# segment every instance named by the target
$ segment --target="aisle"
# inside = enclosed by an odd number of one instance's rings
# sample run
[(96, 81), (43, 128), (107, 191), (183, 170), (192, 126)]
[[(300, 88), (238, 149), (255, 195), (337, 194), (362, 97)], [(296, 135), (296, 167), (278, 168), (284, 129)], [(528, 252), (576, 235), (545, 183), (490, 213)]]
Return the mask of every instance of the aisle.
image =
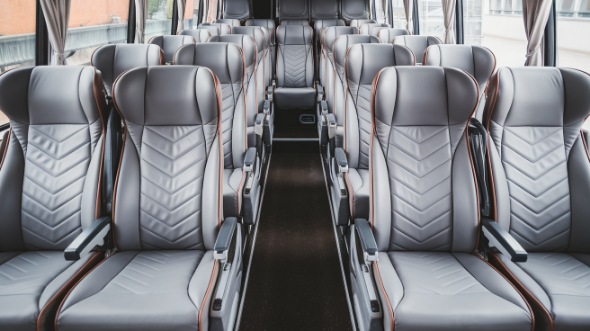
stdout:
[(296, 142), (277, 142), (274, 147), (255, 246), (240, 326), (240, 331), (285, 330), (348, 330), (352, 329), (341, 272), (321, 163), (317, 142), (306, 143)]

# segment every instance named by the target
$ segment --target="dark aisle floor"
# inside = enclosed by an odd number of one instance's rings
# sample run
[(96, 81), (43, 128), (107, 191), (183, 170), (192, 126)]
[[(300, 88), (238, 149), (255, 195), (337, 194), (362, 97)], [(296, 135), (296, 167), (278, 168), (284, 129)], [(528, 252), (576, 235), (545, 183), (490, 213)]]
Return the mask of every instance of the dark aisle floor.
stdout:
[(250, 274), (241, 320), (240, 331), (282, 330), (352, 330), (334, 235), (317, 142), (308, 143), (278, 142), (273, 147), (273, 152), (255, 246)]

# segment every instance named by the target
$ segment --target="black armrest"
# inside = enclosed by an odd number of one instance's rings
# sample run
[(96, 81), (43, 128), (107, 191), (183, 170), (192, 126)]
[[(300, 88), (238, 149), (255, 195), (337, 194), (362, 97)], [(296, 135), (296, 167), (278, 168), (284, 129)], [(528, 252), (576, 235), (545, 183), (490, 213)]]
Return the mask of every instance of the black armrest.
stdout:
[(364, 258), (366, 262), (378, 261), (378, 250), (376, 242), (370, 226), (367, 220), (363, 219), (355, 219), (355, 225), (356, 233), (359, 239), (363, 253)]
[(246, 152), (245, 156), (244, 157), (244, 163), (243, 170), (247, 172), (248, 172), (252, 171), (255, 165), (257, 156), (257, 151), (255, 147), (250, 147)]
[(488, 218), (482, 217), (482, 228), (484, 235), (488, 240), (490, 247), (494, 247), (504, 254), (509, 255), (513, 262), (526, 262), (528, 257), (526, 250), (503, 228), (493, 220)]
[(225, 261), (229, 258), (228, 253), (230, 250), (233, 237), (237, 228), (238, 221), (236, 217), (231, 217), (224, 220), (219, 231), (214, 247), (214, 257), (216, 260)]
[(348, 163), (346, 154), (342, 148), (339, 147), (335, 149), (335, 160), (338, 167), (340, 173), (343, 173), (348, 172)]
[(74, 240), (65, 250), (64, 253), (65, 259), (69, 261), (75, 261), (80, 259), (84, 255), (91, 251), (95, 247), (104, 245), (104, 240), (110, 229), (111, 217), (101, 217), (95, 221), (89, 226), (79, 235)]

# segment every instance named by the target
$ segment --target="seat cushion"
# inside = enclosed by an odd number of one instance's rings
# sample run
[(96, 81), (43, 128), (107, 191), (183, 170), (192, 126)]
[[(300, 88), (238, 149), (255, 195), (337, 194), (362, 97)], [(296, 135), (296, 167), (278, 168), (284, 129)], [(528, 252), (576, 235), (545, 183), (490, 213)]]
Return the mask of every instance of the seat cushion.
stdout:
[(396, 251), (387, 253), (380, 253), (376, 271), (384, 313), (385, 329), (390, 329), (394, 323), (396, 331), (417, 330), (531, 330), (532, 314), (523, 298), (505, 278), (479, 257), (471, 254), (463, 253), (429, 252), (408, 252)]
[(352, 218), (361, 218), (368, 219), (369, 217), (370, 202), (369, 198), (370, 194), (370, 175), (368, 169), (359, 169), (349, 168), (348, 178), (349, 182), (350, 199), (351, 213)]
[(531, 302), (536, 309), (538, 325), (554, 324), (554, 330), (590, 330), (590, 254), (544, 253), (529, 252), (527, 261), (523, 263), (514, 263), (508, 258), (500, 254), (494, 256), (493, 263), (500, 263), (499, 267), (508, 273), (509, 278), (516, 278), (515, 283), (524, 288), (523, 292), (533, 296)]
[(240, 208), (240, 204), (241, 194), (237, 193), (242, 191), (243, 179), (243, 171), (240, 167), (236, 169), (224, 169), (223, 188), (223, 201), (224, 217), (238, 217)]
[(49, 251), (38, 252), (31, 251), (27, 252), (6, 252), (0, 253), (0, 308), (0, 330), (37, 330), (37, 320), (42, 324), (53, 324), (53, 318), (51, 310), (60, 302), (60, 298), (68, 288), (77, 278), (76, 276), (86, 271), (99, 259), (98, 255), (87, 255), (82, 259), (76, 262), (66, 261), (62, 251)]
[(210, 281), (215, 274), (214, 261), (212, 252), (193, 250), (184, 251), (128, 251), (117, 253), (108, 258), (85, 277), (71, 292), (64, 302), (58, 314), (56, 325), (60, 331), (71, 330), (197, 330), (207, 330), (206, 319), (208, 314), (199, 314), (202, 308), (208, 311), (208, 302), (205, 298), (210, 296)]

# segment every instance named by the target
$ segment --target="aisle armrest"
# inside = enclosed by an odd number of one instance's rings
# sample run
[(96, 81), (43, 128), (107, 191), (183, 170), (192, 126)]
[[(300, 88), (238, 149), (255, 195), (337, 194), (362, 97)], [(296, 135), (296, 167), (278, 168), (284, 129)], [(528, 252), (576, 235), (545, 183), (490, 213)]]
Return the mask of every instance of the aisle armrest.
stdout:
[(489, 246), (498, 249), (501, 253), (511, 257), (512, 262), (527, 262), (528, 254), (526, 251), (508, 232), (492, 219), (486, 217), (482, 217), (482, 230), (484, 235), (489, 242)]
[(105, 244), (105, 239), (110, 229), (111, 219), (110, 217), (101, 217), (85, 228), (64, 251), (65, 259), (69, 261), (76, 261), (88, 253), (97, 246), (101, 246)]

